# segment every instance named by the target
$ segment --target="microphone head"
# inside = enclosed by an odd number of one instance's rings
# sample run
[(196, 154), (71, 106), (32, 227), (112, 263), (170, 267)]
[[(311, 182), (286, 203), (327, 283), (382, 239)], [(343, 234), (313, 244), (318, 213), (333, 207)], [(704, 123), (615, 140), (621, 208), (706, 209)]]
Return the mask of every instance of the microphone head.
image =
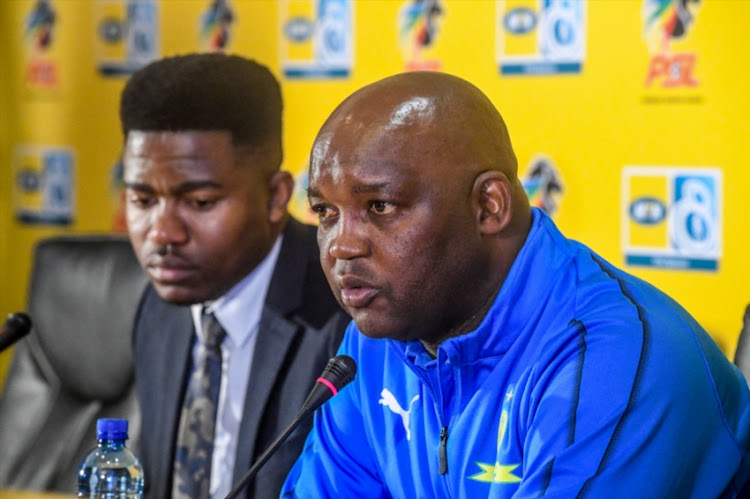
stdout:
[(32, 325), (31, 320), (27, 314), (20, 312), (12, 314), (9, 314), (5, 322), (0, 329), (0, 351), (1, 351), (8, 347), (29, 333)]
[(317, 379), (310, 393), (301, 408), (297, 416), (298, 419), (302, 419), (322, 405), (332, 397), (337, 395), (339, 390), (345, 386), (353, 380), (356, 374), (357, 368), (355, 361), (350, 357), (346, 355), (339, 355), (329, 360), (322, 374)]
[(32, 325), (30, 317), (26, 314), (18, 311), (17, 313), (9, 314), (2, 328), (4, 333), (17, 339), (22, 337), (29, 333)]
[(8, 331), (14, 331), (18, 334), (23, 335), (28, 334), (31, 328), (32, 324), (30, 317), (26, 314), (22, 312), (16, 312), (18, 313), (9, 314), (4, 325), (4, 329)]
[(347, 355), (339, 355), (330, 359), (325, 369), (320, 378), (321, 378), (331, 383), (335, 389), (336, 392), (351, 382), (355, 378), (357, 370), (357, 365), (353, 358)]

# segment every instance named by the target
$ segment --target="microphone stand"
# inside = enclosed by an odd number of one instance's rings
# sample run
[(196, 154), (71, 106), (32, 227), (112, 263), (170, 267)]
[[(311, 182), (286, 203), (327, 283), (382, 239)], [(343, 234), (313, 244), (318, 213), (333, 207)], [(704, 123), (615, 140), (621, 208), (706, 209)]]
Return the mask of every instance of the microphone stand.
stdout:
[(300, 423), (332, 397), (336, 395), (340, 389), (353, 380), (356, 374), (357, 368), (355, 361), (347, 355), (339, 355), (330, 359), (322, 375), (318, 378), (304, 403), (290, 424), (263, 453), (227, 496), (225, 499), (234, 499), (254, 476), (262, 466)]
[(298, 414), (286, 429), (264, 452), (237, 484), (231, 492), (227, 495), (225, 499), (235, 499), (241, 491), (249, 482), (263, 465), (272, 455), (276, 450), (286, 439), (293, 430), (314, 411), (308, 411), (302, 414)]

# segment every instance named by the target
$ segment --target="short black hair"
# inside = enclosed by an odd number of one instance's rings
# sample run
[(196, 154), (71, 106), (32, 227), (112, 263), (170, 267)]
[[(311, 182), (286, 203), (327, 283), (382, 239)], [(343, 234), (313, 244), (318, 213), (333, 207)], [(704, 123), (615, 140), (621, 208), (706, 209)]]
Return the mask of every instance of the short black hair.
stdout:
[(280, 163), (282, 124), (282, 99), (279, 83), (267, 67), (244, 57), (219, 53), (200, 53), (175, 56), (161, 59), (146, 65), (131, 76), (121, 95), (120, 118), (124, 137), (132, 130), (145, 131), (229, 131), (236, 146), (271, 146), (278, 149)]

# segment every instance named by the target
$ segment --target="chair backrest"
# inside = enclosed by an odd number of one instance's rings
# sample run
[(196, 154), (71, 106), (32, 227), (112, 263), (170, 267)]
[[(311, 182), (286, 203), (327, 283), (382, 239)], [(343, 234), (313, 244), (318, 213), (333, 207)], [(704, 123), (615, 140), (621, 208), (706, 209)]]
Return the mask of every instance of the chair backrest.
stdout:
[(86, 453), (96, 445), (95, 430), (96, 420), (101, 417), (127, 418), (130, 423), (130, 434), (134, 436), (139, 432), (140, 416), (134, 389), (131, 339), (134, 315), (147, 280), (126, 237), (118, 235), (75, 235), (46, 238), (35, 247), (27, 310), (33, 322), (32, 332), (14, 347), (13, 357), (0, 400), (0, 487), (75, 493), (77, 469)]
[(737, 348), (735, 354), (734, 363), (737, 365), (744, 375), (750, 385), (750, 305), (748, 305), (744, 312), (743, 325), (738, 339)]

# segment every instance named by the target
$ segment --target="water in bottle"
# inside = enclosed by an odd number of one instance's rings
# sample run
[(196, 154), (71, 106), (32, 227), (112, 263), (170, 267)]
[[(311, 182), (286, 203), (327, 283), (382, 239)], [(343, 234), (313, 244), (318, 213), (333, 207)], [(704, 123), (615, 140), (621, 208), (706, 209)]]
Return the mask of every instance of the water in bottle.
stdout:
[(143, 470), (139, 460), (130, 450), (125, 443), (128, 438), (128, 422), (124, 419), (98, 419), (97, 424), (97, 435), (98, 445), (84, 459), (79, 469), (78, 476), (78, 490), (77, 497), (82, 498), (111, 499), (141, 499), (143, 495), (144, 479)]

